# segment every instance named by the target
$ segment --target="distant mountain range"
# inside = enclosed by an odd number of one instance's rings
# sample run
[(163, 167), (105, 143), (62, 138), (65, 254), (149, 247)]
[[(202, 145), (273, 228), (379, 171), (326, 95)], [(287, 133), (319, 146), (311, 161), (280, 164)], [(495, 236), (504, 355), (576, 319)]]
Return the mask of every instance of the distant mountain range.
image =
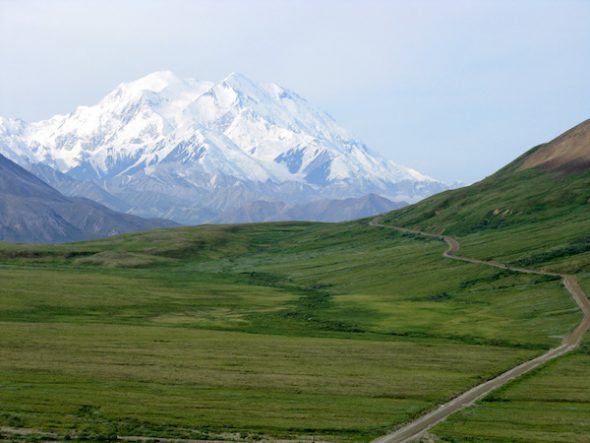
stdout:
[(175, 223), (165, 220), (147, 220), (136, 216), (118, 213), (90, 200), (82, 198), (68, 198), (63, 195), (30, 173), (0, 154), (0, 240), (47, 243), (90, 239), (163, 227), (173, 227)]
[(238, 223), (264, 221), (311, 221), (338, 222), (366, 217), (383, 213), (406, 206), (406, 203), (396, 203), (374, 194), (370, 194), (363, 197), (343, 199), (328, 199), (290, 205), (282, 202), (256, 201), (241, 207), (227, 210), (220, 214), (217, 219), (213, 219), (213, 223)]
[(239, 74), (231, 74), (219, 83), (178, 78), (170, 71), (152, 73), (138, 80), (120, 85), (96, 105), (79, 107), (71, 114), (54, 116), (48, 120), (32, 123), (0, 117), (0, 153), (24, 167), (66, 195), (92, 199), (114, 210), (147, 217), (159, 217), (186, 223), (261, 221), (288, 218), (330, 221), (349, 219), (400, 206), (404, 202), (414, 202), (446, 188), (444, 184), (379, 156), (327, 114), (318, 110), (297, 94), (274, 84), (258, 84)]

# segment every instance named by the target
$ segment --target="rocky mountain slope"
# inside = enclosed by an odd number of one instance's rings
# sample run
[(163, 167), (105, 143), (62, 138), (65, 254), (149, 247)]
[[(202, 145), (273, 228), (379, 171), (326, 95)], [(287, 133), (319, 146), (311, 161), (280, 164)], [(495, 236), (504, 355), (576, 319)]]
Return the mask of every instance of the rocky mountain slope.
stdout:
[(123, 233), (157, 228), (175, 226), (172, 222), (161, 220), (147, 220), (136, 216), (118, 213), (92, 201), (81, 198), (67, 198), (38, 178), (6, 158), (0, 154), (0, 240), (47, 243), (89, 239), (110, 236)]
[(357, 198), (375, 194), (396, 202), (413, 202), (446, 188), (443, 184), (410, 169), (380, 157), (351, 133), (337, 124), (332, 117), (318, 110), (297, 94), (274, 84), (258, 84), (235, 72), (218, 83), (179, 78), (169, 71), (152, 73), (138, 80), (120, 85), (96, 105), (79, 107), (72, 114), (55, 116), (48, 120), (32, 123), (0, 117), (0, 153), (41, 176), (65, 194), (92, 198), (112, 208), (140, 215), (164, 217), (186, 223), (195, 223), (219, 219), (221, 215), (259, 201), (290, 205), (308, 203), (319, 200)]

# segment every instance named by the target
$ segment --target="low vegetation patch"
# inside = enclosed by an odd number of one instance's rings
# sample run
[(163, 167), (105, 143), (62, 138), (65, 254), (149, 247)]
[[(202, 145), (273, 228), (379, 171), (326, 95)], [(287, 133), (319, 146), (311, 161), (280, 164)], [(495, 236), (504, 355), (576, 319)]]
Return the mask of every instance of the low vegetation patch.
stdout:
[(534, 266), (564, 257), (568, 257), (587, 252), (590, 252), (590, 236), (584, 236), (573, 240), (564, 246), (554, 248), (515, 260), (513, 263), (518, 266)]
[[(136, 268), (173, 263), (173, 260), (151, 255), (135, 253), (131, 253), (120, 251), (106, 251), (90, 255), (84, 255), (79, 258), (75, 258), (74, 263), (82, 265), (94, 265), (117, 268)], [(72, 259), (72, 256), (67, 257)]]

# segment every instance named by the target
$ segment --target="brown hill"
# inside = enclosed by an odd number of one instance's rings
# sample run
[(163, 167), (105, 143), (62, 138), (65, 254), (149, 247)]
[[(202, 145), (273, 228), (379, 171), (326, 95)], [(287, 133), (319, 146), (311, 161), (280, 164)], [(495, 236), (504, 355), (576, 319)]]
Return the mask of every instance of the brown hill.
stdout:
[(517, 170), (524, 170), (534, 168), (552, 171), (567, 172), (575, 172), (590, 169), (590, 119), (588, 119), (546, 144), (541, 146), (526, 156), (526, 157)]

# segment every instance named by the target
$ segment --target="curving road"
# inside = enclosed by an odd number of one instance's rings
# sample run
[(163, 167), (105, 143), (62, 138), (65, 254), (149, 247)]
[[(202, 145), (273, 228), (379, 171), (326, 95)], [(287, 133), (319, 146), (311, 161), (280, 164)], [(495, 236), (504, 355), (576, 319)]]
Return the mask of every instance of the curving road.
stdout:
[(584, 314), (582, 321), (570, 334), (563, 339), (560, 345), (533, 359), (525, 362), (461, 394), (457, 397), (387, 435), (378, 438), (372, 443), (394, 443), (411, 442), (421, 437), (432, 427), (454, 413), (471, 405), (476, 401), (511, 380), (553, 359), (571, 351), (580, 344), (585, 333), (590, 327), (590, 301), (579, 285), (574, 275), (563, 274), (511, 266), (495, 261), (485, 261), (457, 255), (460, 245), (454, 238), (443, 235), (438, 235), (410, 229), (385, 225), (379, 222), (379, 218), (375, 218), (368, 225), (396, 230), (403, 233), (410, 233), (438, 239), (447, 243), (448, 247), (443, 256), (451, 259), (524, 273), (557, 276), (561, 278), (564, 285)]

